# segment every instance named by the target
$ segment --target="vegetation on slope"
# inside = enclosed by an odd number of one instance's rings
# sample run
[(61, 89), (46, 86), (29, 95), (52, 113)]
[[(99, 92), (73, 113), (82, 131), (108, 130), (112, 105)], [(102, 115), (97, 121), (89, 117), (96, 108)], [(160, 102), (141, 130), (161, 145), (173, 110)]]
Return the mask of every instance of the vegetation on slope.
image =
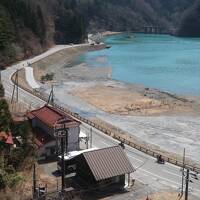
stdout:
[(178, 34), (179, 36), (188, 37), (200, 37), (200, 1), (198, 0), (193, 6), (186, 10), (183, 16), (180, 27), (179, 26)]
[[(179, 32), (182, 35), (198, 35), (198, 33), (192, 32), (197, 28), (198, 20), (198, 6), (193, 6), (195, 0), (109, 0), (50, 0), (46, 1), (34, 0), (0, 0), (0, 67), (5, 66), (17, 60), (23, 59), (32, 55), (39, 54), (50, 46), (54, 44), (78, 43), (84, 41), (87, 32), (93, 32), (106, 30), (117, 31), (141, 31), (145, 25), (159, 25), (164, 31), (168, 31), (179, 26), (181, 16), (186, 9), (192, 6), (186, 13)], [(191, 28), (191, 32), (187, 31)]]
[(90, 30), (105, 30), (124, 31), (126, 30), (141, 31), (145, 25), (156, 25), (162, 27), (163, 31), (168, 31), (178, 25), (180, 17), (182, 13), (187, 7), (192, 5), (195, 0), (141, 0), (83, 0), (81, 1), (75, 1), (77, 7), (84, 16), (86, 20), (88, 26)]
[[(14, 124), (10, 113), (8, 104), (4, 98), (2, 98), (3, 94), (4, 94), (4, 90), (1, 84), (0, 85), (0, 92), (1, 96), (0, 101), (0, 191), (6, 188), (7, 187), (11, 187), (15, 186), (18, 182), (24, 180), (24, 179), (20, 174), (20, 172), (26, 168), (31, 168), (32, 165), (34, 160), (35, 154), (35, 150), (34, 150), (31, 130), (28, 122), (24, 122), (18, 125)], [(16, 148), (12, 147), (11, 146), (11, 145), (6, 143), (6, 138), (5, 136), (10, 134), (10, 132), (11, 132), (13, 136), (17, 136), (21, 138), (22, 143), (17, 147)]]
[(48, 47), (55, 43), (60, 44), (64, 44), (72, 42), (75, 43), (81, 42), (84, 38), (85, 32), (84, 21), (80, 14), (75, 10), (71, 4), (67, 4), (68, 0), (52, 0), (46, 1), (34, 0), (1, 0), (0, 5), (0, 66), (5, 66), (17, 59), (19, 60), (32, 55), (40, 53)]

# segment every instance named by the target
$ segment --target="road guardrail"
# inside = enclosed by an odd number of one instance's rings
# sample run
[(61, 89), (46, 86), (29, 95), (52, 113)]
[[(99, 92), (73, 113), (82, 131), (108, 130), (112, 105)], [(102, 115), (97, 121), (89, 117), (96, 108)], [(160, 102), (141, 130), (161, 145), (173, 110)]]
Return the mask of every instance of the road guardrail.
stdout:
[[(173, 155), (168, 155), (168, 156), (162, 153), (162, 154), (143, 145), (136, 143), (133, 138), (130, 137), (128, 133), (128, 136), (127, 133), (121, 130), (117, 133), (108, 129), (101, 125), (93, 121), (81, 116), (77, 113), (72, 112), (69, 108), (65, 108), (55, 103), (53, 106), (63, 112), (73, 117), (81, 122), (83, 122), (97, 129), (119, 141), (129, 146), (153, 157), (157, 158), (158, 155), (161, 155), (163, 159), (167, 162), (175, 165), (181, 167), (183, 167), (183, 161), (179, 159), (175, 159)], [(32, 90), (27, 88), (22, 85), (18, 84), (19, 87), (25, 91), (37, 97), (45, 102), (48, 102), (48, 97), (47, 97), (43, 94), (38, 91)], [(193, 164), (187, 163), (190, 161), (186, 161), (184, 166), (187, 170), (188, 169), (197, 173), (200, 173), (200, 166)], [(14, 73), (11, 79), (14, 85), (14, 78), (15, 73)]]

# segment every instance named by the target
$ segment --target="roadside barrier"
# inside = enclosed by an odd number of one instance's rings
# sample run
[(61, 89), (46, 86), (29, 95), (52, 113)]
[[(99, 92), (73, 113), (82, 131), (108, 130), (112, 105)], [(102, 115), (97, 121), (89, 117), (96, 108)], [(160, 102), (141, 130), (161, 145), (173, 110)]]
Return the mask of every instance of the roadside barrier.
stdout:
[[(72, 112), (69, 108), (65, 108), (55, 103), (53, 106), (61, 111), (66, 113), (73, 117), (81, 122), (83, 122), (97, 129), (119, 141), (124, 143), (125, 144), (153, 157), (157, 158), (158, 155), (161, 155), (163, 159), (167, 162), (175, 165), (181, 167), (183, 167), (183, 161), (179, 159), (175, 159), (173, 155), (168, 155), (168, 156), (163, 153), (156, 152), (156, 150), (153, 150), (144, 145), (136, 143), (133, 138), (127, 135), (127, 133), (121, 130), (118, 131), (120, 132), (116, 132), (112, 131), (97, 123), (87, 119), (81, 116), (77, 113)], [(19, 84), (18, 86), (25, 91), (37, 97), (45, 102), (48, 102), (48, 97), (38, 91), (29, 89)], [(184, 165), (186, 169), (188, 169), (197, 173), (200, 173), (200, 166), (195, 164), (193, 164), (187, 163), (190, 161), (186, 161)], [(15, 73), (14, 73), (11, 79), (14, 85), (14, 77)]]

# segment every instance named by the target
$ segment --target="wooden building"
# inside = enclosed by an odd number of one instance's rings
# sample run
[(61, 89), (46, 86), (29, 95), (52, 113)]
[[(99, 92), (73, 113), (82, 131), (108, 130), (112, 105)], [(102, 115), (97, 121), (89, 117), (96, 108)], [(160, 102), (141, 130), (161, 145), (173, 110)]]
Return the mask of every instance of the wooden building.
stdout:
[(99, 189), (107, 187), (111, 187), (115, 188), (120, 189), (124, 188), (125, 184), (125, 177), (127, 174), (130, 178), (130, 174), (135, 171), (132, 165), (128, 159), (122, 147), (118, 145), (118, 146), (111, 147), (102, 149), (91, 150), (87, 150), (74, 157), (66, 162), (66, 164), (69, 163), (69, 165), (76, 165), (75, 170), (76, 175), (76, 179), (78, 179), (78, 183), (81, 184), (85, 188), (95, 188)]
[(48, 156), (55, 155), (57, 149), (59, 155), (60, 147), (60, 139), (59, 135), (64, 135), (65, 137), (65, 150), (66, 152), (79, 150), (79, 140), (80, 126), (80, 122), (77, 121), (70, 116), (63, 112), (49, 105), (46, 105), (36, 110), (31, 111), (27, 115), (28, 119), (31, 121), (32, 127), (35, 133), (36, 139), (37, 142), (40, 150), (40, 155), (44, 155)]

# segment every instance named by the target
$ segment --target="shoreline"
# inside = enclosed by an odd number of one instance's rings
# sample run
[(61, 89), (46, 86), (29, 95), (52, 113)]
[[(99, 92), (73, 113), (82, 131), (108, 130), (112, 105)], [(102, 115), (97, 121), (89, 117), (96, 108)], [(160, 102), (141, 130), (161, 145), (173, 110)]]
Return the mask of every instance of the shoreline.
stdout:
[[(199, 148), (195, 141), (199, 139), (194, 138), (188, 135), (190, 129), (198, 133), (199, 128), (195, 126), (188, 129), (183, 128), (181, 124), (186, 124), (183, 126), (188, 126), (186, 121), (196, 122), (196, 117), (199, 118), (199, 113), (191, 111), (188, 115), (187, 111), (183, 113), (179, 112), (149, 115), (118, 115), (114, 113), (107, 113), (98, 108), (94, 105), (88, 104), (88, 102), (77, 96), (72, 95), (72, 91), (76, 89), (85, 89), (94, 87), (98, 84), (107, 84), (108, 88), (111, 89), (116, 86), (122, 89), (126, 88), (128, 84), (111, 79), (105, 76), (107, 73), (107, 69), (96, 75), (95, 68), (92, 74), (90, 66), (77, 65), (63, 68), (63, 64), (66, 66), (83, 53), (87, 52), (89, 50), (82, 47), (82, 51), (79, 51), (70, 47), (68, 50), (73, 51), (67, 58), (65, 50), (58, 53), (58, 57), (55, 58), (55, 54), (40, 61), (34, 64), (34, 69), (40, 66), (45, 67), (46, 65), (46, 72), (49, 72), (49, 69), (53, 69), (58, 72), (60, 72), (61, 77), (57, 76), (58, 80), (54, 81), (55, 87), (55, 92), (56, 98), (60, 101), (62, 105), (66, 104), (75, 112), (85, 113), (87, 118), (94, 118), (93, 113), (99, 119), (118, 127), (134, 137), (136, 136), (141, 141), (153, 146), (156, 149), (173, 153), (171, 154), (178, 153), (180, 156), (182, 151), (176, 151), (183, 148), (182, 145), (188, 145), (187, 140), (192, 141), (193, 145), (187, 155), (192, 156), (192, 148)], [(152, 95), (160, 95), (160, 91), (139, 85), (130, 84), (129, 91), (132, 86), (132, 90), (135, 90), (139, 93), (147, 91), (151, 97), (153, 92), (158, 92)], [(50, 82), (45, 84), (42, 91), (48, 93), (52, 82)], [(177, 135), (177, 140), (176, 145), (173, 145), (172, 141), (174, 142), (175, 135)], [(108, 95), (107, 97), (100, 95), (101, 98), (98, 98), (98, 100), (102, 98), (109, 100)], [(165, 127), (165, 120), (169, 121), (171, 123)], [(155, 133), (157, 137), (152, 137)], [(179, 143), (183, 139), (184, 143)], [(198, 160), (198, 156), (193, 156)], [(173, 137), (169, 135), (174, 133)], [(189, 103), (194, 104), (194, 101)], [(163, 138), (160, 138), (163, 133)], [(65, 71), (67, 75), (63, 73)], [(166, 141), (168, 145), (166, 147)], [(155, 126), (156, 122), (158, 125)], [(64, 60), (61, 59), (62, 56)], [(169, 98), (167, 94), (165, 94)]]
[[(41, 77), (48, 73), (54, 73), (54, 81), (47, 81), (43, 86), (46, 90), (50, 84), (62, 85), (68, 82), (70, 86), (70, 82), (75, 83), (76, 81), (76, 86), (72, 89), (68, 89), (68, 93), (79, 98), (103, 111), (107, 112), (111, 114), (116, 114), (128, 116), (151, 116), (170, 115), (185, 114), (200, 115), (200, 105), (195, 98), (181, 96), (167, 92), (137, 84), (128, 83), (121, 81), (115, 80), (111, 78), (112, 69), (109, 67), (89, 67), (86, 63), (79, 61), (79, 57), (89, 51), (99, 50), (98, 45), (94, 46), (86, 45), (88, 46), (75, 48), (72, 46), (71, 48), (64, 50), (44, 59), (38, 63), (32, 65), (35, 77), (37, 81), (41, 82)], [(104, 96), (105, 101), (101, 101), (100, 96)]]

